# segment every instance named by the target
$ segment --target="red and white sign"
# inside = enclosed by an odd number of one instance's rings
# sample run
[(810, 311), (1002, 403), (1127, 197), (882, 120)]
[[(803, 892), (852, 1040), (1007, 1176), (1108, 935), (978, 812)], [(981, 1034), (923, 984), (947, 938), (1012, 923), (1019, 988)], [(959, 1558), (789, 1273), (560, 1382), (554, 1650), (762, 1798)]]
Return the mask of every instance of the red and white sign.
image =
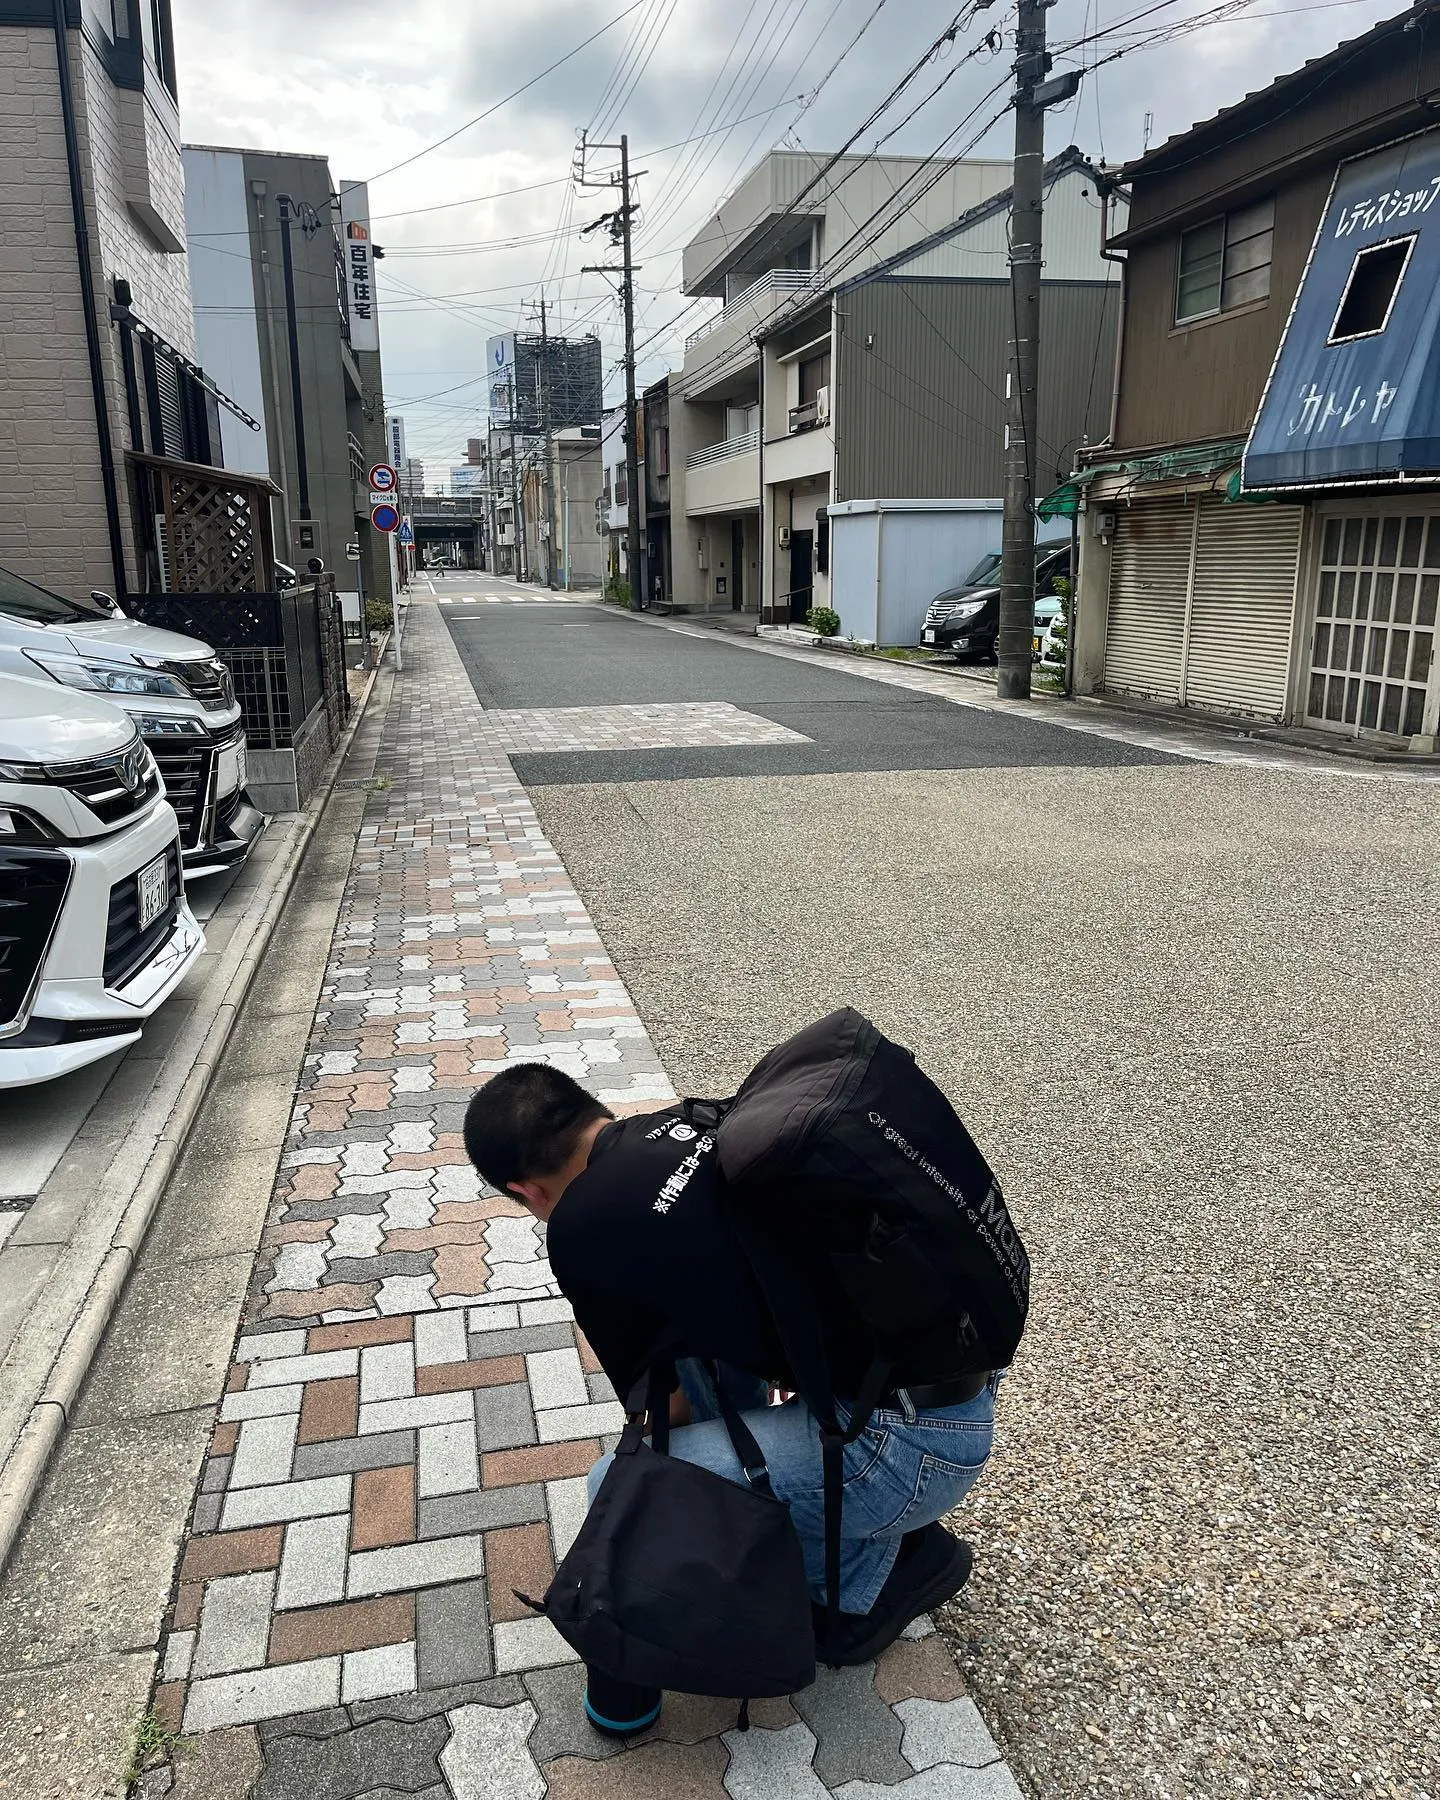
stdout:
[(386, 494), (395, 492), (398, 486), (398, 473), (394, 466), (386, 463), (378, 463), (369, 469), (369, 485), (372, 490)]

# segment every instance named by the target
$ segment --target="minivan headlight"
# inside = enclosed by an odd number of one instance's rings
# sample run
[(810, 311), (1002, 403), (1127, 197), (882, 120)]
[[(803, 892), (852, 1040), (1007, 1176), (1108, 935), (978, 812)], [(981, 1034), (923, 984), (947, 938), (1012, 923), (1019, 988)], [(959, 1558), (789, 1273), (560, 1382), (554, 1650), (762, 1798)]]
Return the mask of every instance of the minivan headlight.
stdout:
[(27, 657), (54, 679), (73, 687), (116, 697), (139, 696), (190, 698), (189, 690), (176, 676), (131, 664), (27, 650)]
[(972, 617), (981, 611), (986, 603), (982, 600), (972, 600), (960, 603), (953, 608), (950, 614), (951, 620), (960, 620)]

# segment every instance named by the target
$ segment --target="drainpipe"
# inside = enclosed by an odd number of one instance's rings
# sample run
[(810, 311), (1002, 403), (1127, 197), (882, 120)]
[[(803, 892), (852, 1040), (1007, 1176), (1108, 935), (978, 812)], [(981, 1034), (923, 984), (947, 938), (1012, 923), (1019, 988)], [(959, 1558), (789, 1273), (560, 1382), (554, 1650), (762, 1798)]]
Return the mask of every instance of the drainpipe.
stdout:
[(256, 204), (258, 250), (263, 300), (263, 319), (272, 416), (273, 453), (276, 459), (276, 471), (282, 492), (279, 501), (283, 527), (282, 539), (286, 547), (286, 560), (294, 552), (290, 507), (290, 482), (283, 419), (283, 410), (275, 329), (275, 312), (270, 251), (265, 237), (266, 225), (265, 201), (267, 182), (255, 178), (249, 185)]
[(296, 449), (296, 467), (299, 517), (306, 520), (311, 519), (303, 397), (294, 276), (291, 224), (294, 201), (287, 192), (276, 195), (281, 231), (282, 265), (284, 285)]
[(116, 598), (123, 603), (128, 591), (116, 469), (110, 428), (92, 256), (85, 201), (64, 0), (53, 0), (53, 20), (59, 89), (88, 362), (96, 424), (97, 444)]
[(1097, 175), (1096, 185), (1101, 204), (1100, 221), (1100, 253), (1103, 259), (1120, 265), (1120, 311), (1116, 342), (1108, 441), (1113, 444), (1117, 427), (1127, 294), (1126, 270), (1128, 261), (1126, 253), (1108, 248), (1110, 201), (1114, 186), (1105, 182)]

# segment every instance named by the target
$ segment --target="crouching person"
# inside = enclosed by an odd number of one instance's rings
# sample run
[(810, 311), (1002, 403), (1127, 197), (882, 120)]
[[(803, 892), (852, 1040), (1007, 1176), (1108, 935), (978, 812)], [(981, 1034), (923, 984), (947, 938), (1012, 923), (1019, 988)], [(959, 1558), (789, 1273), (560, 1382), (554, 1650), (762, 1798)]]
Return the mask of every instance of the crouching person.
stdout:
[[(721, 1165), (724, 1125), (688, 1104), (619, 1120), (566, 1074), (547, 1065), (525, 1064), (500, 1072), (472, 1097), (465, 1123), (465, 1145), (476, 1170), (495, 1188), (520, 1200), (546, 1227), (551, 1270), (621, 1400), (657, 1368), (674, 1369), (668, 1453), (736, 1484), (750, 1479), (723, 1413), (738, 1415), (761, 1455), (770, 1490), (787, 1508), (803, 1553), (819, 1662), (852, 1666), (877, 1656), (919, 1615), (956, 1595), (972, 1571), (972, 1550), (938, 1522), (966, 1496), (990, 1456), (999, 1370), (985, 1363), (968, 1315), (942, 1333), (954, 1363), (916, 1372), (877, 1353), (877, 1330), (843, 1260), (793, 1222), (775, 1238), (790, 1286), (758, 1276), (753, 1232), (746, 1233)], [(618, 1731), (639, 1729), (658, 1712), (659, 1696), (608, 1682), (592, 1666), (586, 1705), (594, 1724)], [(844, 1469), (838, 1552), (838, 1606), (828, 1606), (825, 1422), (809, 1405), (817, 1383), (828, 1387), (831, 1476)], [(592, 1501), (612, 1458), (606, 1456), (590, 1476)], [(739, 1118), (749, 1083), (728, 1117)]]

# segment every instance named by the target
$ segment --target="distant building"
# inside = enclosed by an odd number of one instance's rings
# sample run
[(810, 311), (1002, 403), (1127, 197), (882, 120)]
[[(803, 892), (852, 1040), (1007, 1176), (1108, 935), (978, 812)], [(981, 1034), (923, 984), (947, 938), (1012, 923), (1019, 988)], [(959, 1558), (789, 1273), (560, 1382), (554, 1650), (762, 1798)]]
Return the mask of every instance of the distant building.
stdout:
[(598, 337), (588, 336), (576, 339), (551, 338), (510, 333), (487, 340), (487, 365), (490, 383), (489, 406), (492, 425), (531, 435), (542, 431), (547, 421), (553, 430), (600, 424), (603, 408), (602, 350)]
[[(202, 353), (238, 385), (265, 426), (261, 436), (222, 427), (224, 466), (266, 472), (284, 490), (277, 502), (276, 536), (280, 557), (302, 571), (311, 556), (321, 557), (352, 616), (358, 616), (359, 593), (345, 547), (358, 541), (364, 593), (372, 599), (392, 594), (388, 546), (370, 522), (368, 471), (373, 464), (390, 460), (392, 437), (384, 412), (378, 331), (372, 288), (351, 278), (352, 262), (368, 252), (368, 209), (362, 184), (339, 182), (340, 211), (333, 204), (337, 188), (325, 157), (200, 146), (185, 146), (186, 205), (198, 340)], [(296, 410), (283, 249), (287, 235), (294, 276), (294, 334), (299, 353), (300, 418)]]
[[(803, 623), (812, 607), (837, 605), (831, 554), (831, 509), (887, 500), (998, 500), (1003, 490), (1007, 343), (1013, 332), (1007, 265), (1010, 163), (958, 160), (933, 166), (933, 184), (906, 203), (906, 190), (923, 167), (911, 158), (844, 157), (813, 189), (816, 156), (785, 151), (768, 154), (685, 248), (683, 289), (720, 300), (722, 309), (687, 338), (682, 368), (668, 380), (673, 599), (680, 606), (757, 612), (765, 623)], [(1119, 303), (1118, 271), (1102, 254), (1095, 171), (1073, 147), (1048, 163), (1042, 307), (1042, 469), (1067, 473), (1075, 446), (1105, 430)], [(957, 550), (930, 593), (961, 578), (972, 561)], [(863, 555), (864, 529), (846, 531), (846, 551)]]
[(602, 587), (606, 570), (606, 533), (600, 521), (602, 478), (601, 446), (597, 437), (576, 428), (554, 433), (552, 475), (557, 536), (555, 569), (557, 585), (564, 589)]

